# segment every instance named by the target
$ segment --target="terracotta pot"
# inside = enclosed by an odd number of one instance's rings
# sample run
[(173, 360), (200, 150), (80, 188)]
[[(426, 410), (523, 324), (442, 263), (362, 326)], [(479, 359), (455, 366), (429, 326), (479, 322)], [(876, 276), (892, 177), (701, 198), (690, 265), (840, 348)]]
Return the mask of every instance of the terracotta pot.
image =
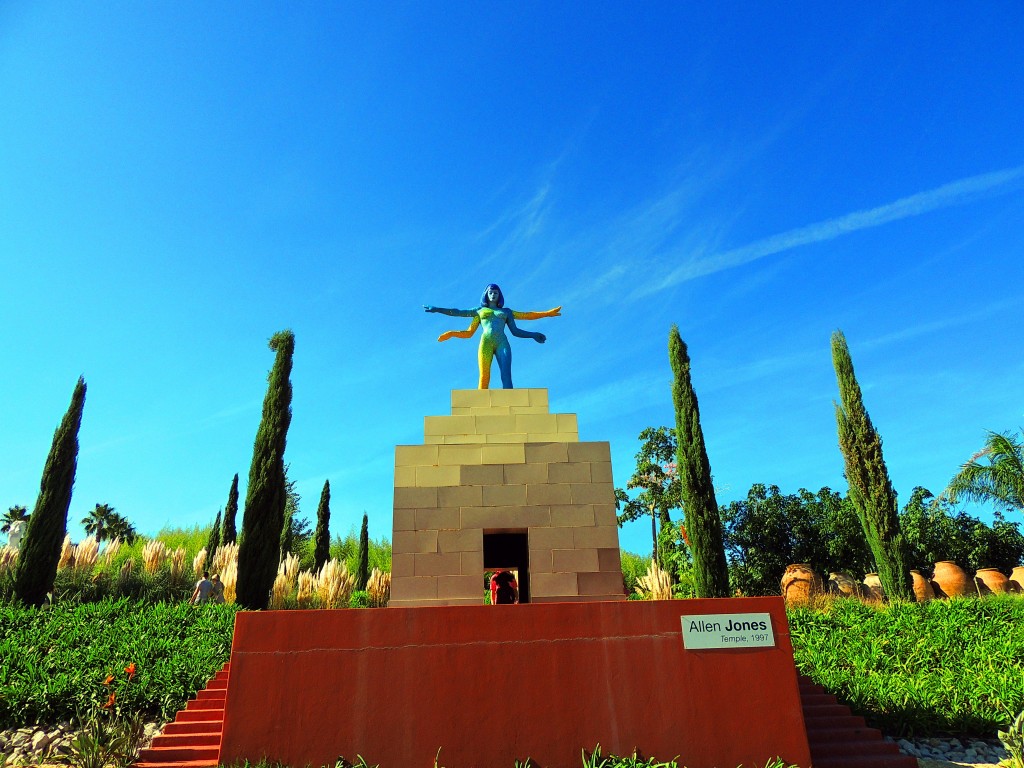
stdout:
[(872, 598), (878, 600), (885, 600), (885, 595), (880, 580), (877, 573), (867, 573), (863, 582), (863, 584), (869, 589)]
[(966, 574), (954, 561), (942, 561), (935, 564), (932, 581), (932, 585), (935, 591), (936, 597), (959, 597), (969, 594), (973, 594), (977, 592), (972, 586)]
[(862, 599), (871, 597), (870, 590), (847, 573), (843, 572), (833, 572), (829, 574), (829, 581), (827, 587), (829, 593), (844, 597), (850, 597)]
[(801, 563), (788, 565), (781, 581), (782, 594), (786, 602), (790, 604), (798, 604), (807, 603), (811, 597), (822, 592), (822, 581), (819, 575), (813, 571), (810, 565)]
[(1011, 573), (1009, 580), (1009, 591), (1020, 594), (1024, 594), (1024, 566), (1016, 566)]
[(977, 571), (975, 577), (975, 584), (978, 591), (979, 595), (998, 594), (1007, 592), (1009, 580), (1002, 572), (995, 568), (982, 568)]
[(912, 569), (910, 573), (912, 580), (912, 585), (915, 596), (917, 602), (925, 602), (934, 599), (935, 594), (930, 581), (924, 578), (918, 569)]

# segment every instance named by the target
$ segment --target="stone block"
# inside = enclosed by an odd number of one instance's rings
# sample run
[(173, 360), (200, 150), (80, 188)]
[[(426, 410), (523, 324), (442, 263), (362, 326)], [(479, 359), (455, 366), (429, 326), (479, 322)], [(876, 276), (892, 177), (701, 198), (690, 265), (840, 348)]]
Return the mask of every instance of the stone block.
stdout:
[(552, 569), (556, 572), (599, 572), (599, 562), (597, 549), (552, 549)]
[(433, 488), (412, 487), (410, 488), (394, 488), (394, 509), (429, 508), (438, 506), (438, 488)]
[[(495, 406), (505, 406), (522, 405), (541, 404), (532, 402), (533, 394), (539, 390), (519, 389), (492, 389), (487, 390), (490, 395), (490, 405)], [(540, 390), (544, 392), (546, 401), (546, 390)]]
[(416, 487), (416, 471), (417, 467), (411, 466), (396, 466), (394, 476), (394, 487)]
[(544, 414), (549, 412), (548, 406), (538, 406), (530, 405), (528, 406), (509, 406), (509, 412), (514, 415), (519, 414)]
[(415, 468), (415, 481), (417, 487), (430, 487), (455, 486), (460, 484), (460, 468), (457, 466), (436, 466), (432, 467), (420, 466)]
[(519, 464), (526, 463), (525, 446), (521, 443), (517, 444), (487, 444), (482, 447), (482, 457), (481, 459), (483, 464)]
[(529, 505), (563, 505), (572, 503), (571, 486), (566, 484), (549, 484), (542, 484), (528, 485), (526, 499)]
[(438, 464), (438, 447), (430, 445), (400, 445), (395, 448), (396, 456), (395, 462), (396, 466), (432, 466)]
[(608, 525), (617, 526), (617, 511), (613, 502), (597, 504), (593, 504), (595, 523), (597, 525)]
[(587, 462), (561, 462), (548, 465), (548, 482), (553, 483), (579, 484), (591, 482), (591, 464)]
[(522, 485), (548, 483), (548, 464), (532, 463), (530, 464), (516, 464), (504, 465), (503, 470), (504, 474), (503, 478), (503, 482), (507, 484)]
[(507, 416), (512, 414), (512, 406), (486, 406), (484, 407), (472, 407), (468, 409), (469, 414), (475, 416)]
[(552, 573), (552, 558), (550, 549), (531, 549), (529, 557), (529, 568), (531, 574), (544, 573)]
[(430, 577), (408, 577), (393, 580), (391, 588), (391, 597), (392, 601), (435, 599), (437, 595), (438, 578)]
[(437, 447), (437, 463), (440, 465), (478, 465), (481, 461), (481, 450), (479, 445), (442, 444)]
[(514, 506), (507, 506), (485, 507), (463, 507), (461, 511), (463, 527), (481, 528), (490, 530), (509, 529), (519, 529), (550, 525), (550, 515), (548, 507)]
[(571, 503), (576, 504), (591, 504), (614, 503), (614, 486), (610, 483), (581, 483), (571, 485)]
[(437, 435), (425, 435), (424, 440), (424, 445), (429, 446), (439, 444), (443, 444), (444, 442), (443, 436)]
[(557, 442), (575, 442), (577, 438), (574, 433), (560, 432), (554, 433), (527, 433), (525, 436), (525, 442), (532, 443)]
[(560, 433), (570, 433), (574, 435), (578, 434), (578, 423), (576, 414), (557, 414), (557, 431)]
[(590, 462), (591, 472), (591, 481), (598, 483), (613, 483), (613, 477), (611, 463), (610, 461), (603, 462)]
[(568, 597), (573, 597), (579, 594), (578, 590), (577, 573), (559, 572), (561, 573), (541, 573), (531, 574), (531, 601), (540, 602), (538, 598), (563, 596)]
[(514, 423), (514, 427), (508, 431), (531, 433), (558, 433), (557, 418), (556, 414), (520, 414), (513, 417)]
[(540, 407), (549, 408), (548, 390), (545, 388), (538, 388), (525, 390), (528, 394), (528, 401), (530, 405)]
[(465, 551), (460, 553), (461, 557), (461, 571), (462, 575), (478, 575), (481, 579), (481, 585), (483, 584), (482, 577), (484, 570), (483, 554), (482, 549), (477, 551)]
[(488, 507), (507, 506), (523, 506), (527, 504), (527, 485), (488, 485), (482, 487), (482, 506)]
[(414, 573), (415, 577), (426, 576), (445, 576), (461, 574), (461, 554), (457, 552), (449, 553), (440, 552), (434, 553), (414, 554)]
[(533, 443), (525, 445), (525, 456), (523, 461), (527, 463), (543, 463), (547, 464), (559, 462), (566, 462), (569, 460), (568, 453), (568, 443), (559, 441), (553, 442)]
[[(504, 465), (496, 464), (479, 464), (477, 465), (466, 465), (461, 467), (461, 484), (483, 486), (498, 485), (504, 482)], [(525, 465), (510, 465), (513, 466), (527, 466)]]
[(572, 528), (537, 527), (533, 527), (528, 529), (528, 541), (530, 550), (572, 549), (573, 545)]
[(621, 563), (620, 550), (617, 546), (613, 548), (598, 548), (599, 570), (603, 572), (613, 572), (618, 573), (621, 577)]
[(459, 508), (455, 507), (444, 507), (442, 508), (413, 510), (415, 517), (415, 530), (421, 530), (432, 529), (436, 530), (443, 529), (456, 529), (461, 527), (461, 518)]
[(610, 444), (606, 441), (598, 442), (576, 442), (568, 446), (568, 460), (573, 461), (582, 461), (593, 462), (610, 461)]
[(480, 434), (493, 434), (523, 432), (527, 431), (517, 428), (517, 421), (518, 417), (510, 415), (475, 415), (475, 433)]
[(417, 531), (393, 531), (393, 552), (402, 553), (430, 553), (437, 552), (437, 530), (419, 530)]
[(624, 591), (623, 579), (621, 571), (617, 573), (611, 572), (591, 572), (578, 574), (578, 586), (580, 595), (622, 595)]
[(393, 579), (397, 579), (405, 577), (410, 577), (414, 575), (414, 570), (415, 554), (410, 553), (392, 554), (392, 564), (391, 575)]
[(437, 586), (437, 597), (442, 598), (471, 598), (476, 597), (479, 603), (483, 603), (483, 591), (482, 574), (478, 575), (458, 575), (440, 576), (436, 578)]
[(594, 509), (592, 505), (551, 505), (551, 526), (562, 527), (595, 526)]
[[(482, 442), (480, 435), (468, 434), (449, 434), (451, 435), (431, 436), (426, 437), (435, 437), (438, 444), (451, 445), (480, 445)], [(425, 443), (430, 441), (425, 439)]]
[(526, 433), (516, 433), (507, 432), (503, 433), (491, 433), (481, 436), (485, 444), (521, 444), (527, 442), (527, 437)]
[(451, 405), (453, 408), (458, 407), (486, 407), (491, 405), (490, 393), (489, 390), (472, 389), (451, 390)]
[(456, 530), (438, 530), (438, 550), (443, 553), (483, 552), (483, 530), (479, 528), (463, 528)]
[(617, 548), (619, 544), (617, 526), (595, 526), (591, 527), (579, 527), (573, 529), (574, 544), (575, 548)]
[(456, 485), (437, 489), (438, 506), (445, 508), (453, 507), (482, 506), (481, 486)]
[(415, 511), (411, 509), (395, 509), (393, 513), (393, 531), (407, 531), (414, 530), (418, 527), (415, 520)]
[(470, 435), (476, 433), (475, 416), (424, 416), (424, 435)]

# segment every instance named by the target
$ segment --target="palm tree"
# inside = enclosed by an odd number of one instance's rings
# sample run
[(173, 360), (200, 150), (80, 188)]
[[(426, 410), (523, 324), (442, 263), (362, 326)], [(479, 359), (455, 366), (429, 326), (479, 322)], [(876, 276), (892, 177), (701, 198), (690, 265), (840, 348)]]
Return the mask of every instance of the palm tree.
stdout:
[(0, 519), (3, 524), (0, 527), (0, 533), (8, 533), (13, 523), (19, 521), (27, 523), (29, 516), (26, 507), (17, 505), (11, 507)]
[[(973, 501), (988, 501), (1024, 512), (1024, 441), (1018, 440), (1013, 433), (1003, 434), (989, 431), (983, 449), (970, 458), (950, 482), (943, 494), (953, 503), (961, 499)], [(982, 458), (987, 458), (987, 463), (980, 462)]]
[(119, 538), (126, 543), (130, 545), (134, 542), (138, 535), (136, 529), (128, 520), (118, 513), (112, 512), (107, 523), (106, 536), (107, 539)]
[(107, 504), (97, 504), (93, 510), (89, 512), (87, 516), (82, 519), (81, 523), (84, 528), (87, 535), (94, 536), (98, 542), (111, 537), (111, 533), (110, 529), (112, 524), (116, 524), (114, 518), (116, 514), (113, 507)]

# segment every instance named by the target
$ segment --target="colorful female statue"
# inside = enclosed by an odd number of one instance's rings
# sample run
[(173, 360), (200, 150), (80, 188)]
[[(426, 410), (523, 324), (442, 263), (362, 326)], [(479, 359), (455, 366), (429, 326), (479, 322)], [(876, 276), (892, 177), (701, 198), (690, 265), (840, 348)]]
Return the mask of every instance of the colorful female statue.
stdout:
[(470, 317), (474, 319), (465, 331), (448, 331), (437, 338), (441, 342), (453, 337), (470, 338), (479, 326), (484, 326), (478, 352), (479, 370), (479, 389), (486, 389), (489, 385), (492, 359), (497, 357), (503, 388), (513, 389), (511, 374), (511, 348), (505, 333), (506, 326), (513, 336), (533, 339), (542, 344), (547, 340), (544, 334), (520, 330), (515, 323), (515, 319), (528, 320), (559, 316), (561, 307), (542, 312), (519, 312), (504, 308), (504, 299), (500, 287), (492, 283), (485, 288), (479, 308), (464, 310), (424, 306), (425, 311), (459, 317)]

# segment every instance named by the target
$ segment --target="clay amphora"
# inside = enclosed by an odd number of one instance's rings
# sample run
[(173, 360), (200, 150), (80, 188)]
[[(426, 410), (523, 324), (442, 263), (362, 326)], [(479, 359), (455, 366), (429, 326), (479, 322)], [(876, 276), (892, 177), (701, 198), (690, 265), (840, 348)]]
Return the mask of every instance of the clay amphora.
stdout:
[(851, 597), (861, 599), (870, 597), (870, 591), (862, 584), (845, 572), (833, 572), (829, 574), (828, 591), (829, 593), (844, 597)]
[(965, 572), (953, 561), (942, 561), (935, 564), (932, 581), (932, 585), (935, 591), (936, 597), (959, 597), (977, 592), (970, 583)]
[(975, 577), (975, 582), (979, 595), (998, 594), (1008, 592), (1008, 579), (1002, 572), (995, 568), (982, 568), (977, 571)]
[(911, 569), (910, 573), (912, 580), (912, 585), (916, 600), (919, 603), (928, 601), (934, 599), (935, 595), (931, 583), (923, 577), (919, 570), (915, 569)]
[(1008, 586), (1011, 593), (1024, 594), (1024, 566), (1016, 566), (1011, 573)]
[(871, 598), (878, 600), (885, 600), (885, 595), (880, 580), (877, 573), (868, 573), (865, 577), (863, 584), (867, 587), (871, 594)]
[(806, 604), (811, 597), (822, 592), (822, 581), (819, 575), (813, 571), (810, 565), (801, 563), (788, 565), (781, 581), (782, 594), (786, 602), (790, 604)]

